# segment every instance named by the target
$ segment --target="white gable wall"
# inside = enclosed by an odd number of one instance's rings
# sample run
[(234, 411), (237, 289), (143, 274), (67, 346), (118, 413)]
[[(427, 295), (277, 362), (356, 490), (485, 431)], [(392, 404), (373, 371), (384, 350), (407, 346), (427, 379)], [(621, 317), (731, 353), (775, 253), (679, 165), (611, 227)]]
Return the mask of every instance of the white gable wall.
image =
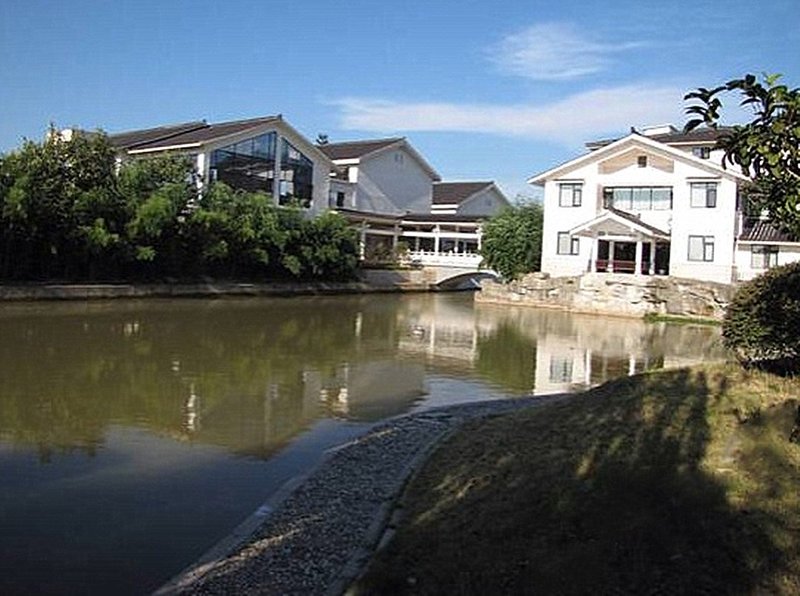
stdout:
[(357, 210), (378, 213), (396, 214), (409, 213), (426, 213), (431, 211), (432, 186), (434, 179), (419, 163), (413, 155), (402, 147), (382, 152), (374, 156), (362, 159), (355, 174), (357, 184), (355, 201)]
[(459, 205), (455, 213), (461, 215), (482, 215), (491, 216), (497, 213), (509, 204), (504, 196), (500, 193), (492, 186), (485, 189), (480, 191)]

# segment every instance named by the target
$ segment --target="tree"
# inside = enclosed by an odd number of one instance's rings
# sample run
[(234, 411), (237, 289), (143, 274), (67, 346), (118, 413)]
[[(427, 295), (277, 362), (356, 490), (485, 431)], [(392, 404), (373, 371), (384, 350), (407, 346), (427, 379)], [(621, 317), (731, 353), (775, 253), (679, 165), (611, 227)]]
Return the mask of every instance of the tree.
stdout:
[(540, 203), (532, 203), (508, 208), (488, 220), (483, 229), (482, 253), (484, 265), (495, 270), (508, 280), (516, 279), (526, 273), (539, 270), (541, 261), (543, 209)]
[(701, 88), (687, 94), (684, 99), (696, 103), (685, 110), (694, 117), (684, 127), (689, 131), (703, 124), (718, 129), (723, 94), (733, 92), (742, 96), (740, 105), (753, 108), (753, 120), (747, 124), (734, 126), (722, 133), (717, 142), (717, 147), (725, 150), (723, 165), (738, 165), (746, 175), (754, 177), (754, 184), (749, 188), (748, 199), (752, 202), (751, 209), (766, 210), (774, 222), (786, 231), (800, 238), (800, 88), (791, 89), (780, 83), (780, 75), (765, 75), (760, 83), (752, 73), (742, 78), (733, 80), (712, 89)]

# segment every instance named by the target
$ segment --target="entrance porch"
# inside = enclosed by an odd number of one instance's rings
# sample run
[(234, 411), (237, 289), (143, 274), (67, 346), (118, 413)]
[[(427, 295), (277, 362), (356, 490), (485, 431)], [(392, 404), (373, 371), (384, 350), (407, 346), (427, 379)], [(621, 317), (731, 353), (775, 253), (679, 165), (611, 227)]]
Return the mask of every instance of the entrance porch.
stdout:
[(570, 235), (591, 239), (591, 255), (585, 271), (592, 272), (625, 273), (639, 275), (667, 275), (669, 270), (670, 234), (647, 224), (631, 214), (615, 209), (608, 209), (592, 220), (570, 230)]

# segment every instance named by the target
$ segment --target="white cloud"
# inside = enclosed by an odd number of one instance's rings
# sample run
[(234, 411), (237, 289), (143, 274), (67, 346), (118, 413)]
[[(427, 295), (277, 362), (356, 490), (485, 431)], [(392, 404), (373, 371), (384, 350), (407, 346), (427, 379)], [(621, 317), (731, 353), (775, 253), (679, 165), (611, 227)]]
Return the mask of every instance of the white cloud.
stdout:
[(465, 104), (441, 102), (425, 103), (408, 103), (372, 98), (347, 98), (332, 102), (341, 109), (340, 124), (343, 129), (377, 132), (418, 131), (453, 131), (527, 137), (554, 140), (569, 145), (588, 140), (599, 134), (624, 132), (631, 126), (672, 122), (679, 124), (683, 121), (683, 87), (652, 84), (640, 84), (599, 89), (578, 93), (548, 104), (523, 104), (509, 105)]
[(590, 38), (571, 24), (563, 23), (545, 23), (532, 26), (520, 32), (508, 36), (499, 43), (489, 49), (489, 58), (504, 72), (537, 80), (564, 80), (577, 78), (605, 70), (614, 62), (611, 55), (644, 46), (643, 42), (604, 43)]

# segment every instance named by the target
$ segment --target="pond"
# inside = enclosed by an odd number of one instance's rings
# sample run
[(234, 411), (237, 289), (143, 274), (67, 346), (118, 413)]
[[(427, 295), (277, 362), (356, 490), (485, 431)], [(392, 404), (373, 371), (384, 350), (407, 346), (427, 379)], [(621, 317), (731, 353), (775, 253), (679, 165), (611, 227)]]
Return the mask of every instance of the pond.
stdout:
[(292, 477), (313, 467), (330, 448), (364, 431), (371, 424), (391, 416), (447, 404), (576, 390), (635, 372), (722, 357), (718, 328), (584, 316), (525, 308), (474, 305), (471, 293), (384, 295), (267, 299), (167, 300), (0, 305), (0, 570), (0, 593), (137, 594), (153, 590), (209, 548)]

